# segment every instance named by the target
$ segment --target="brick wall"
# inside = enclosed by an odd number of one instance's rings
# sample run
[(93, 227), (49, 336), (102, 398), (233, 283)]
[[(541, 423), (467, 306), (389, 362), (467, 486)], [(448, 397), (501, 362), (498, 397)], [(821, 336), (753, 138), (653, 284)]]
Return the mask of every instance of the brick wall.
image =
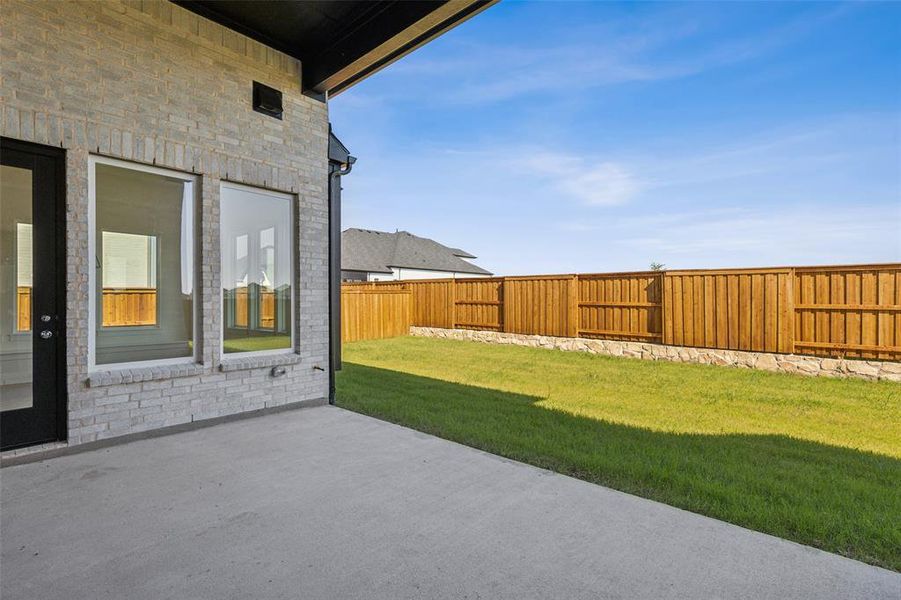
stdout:
[[(2, 104), (1, 135), (67, 149), (67, 270), (68, 436), (70, 445), (217, 416), (300, 401), (317, 401), (327, 396), (328, 339), (327, 158), (328, 115), (326, 105), (299, 93), (300, 62), (163, 0), (91, 1), (84, 2), (4, 0), (0, 6), (0, 88)], [(200, 321), (199, 364), (88, 373), (88, 158), (91, 153), (200, 174), (202, 188)], [(227, 359), (220, 357), (219, 183), (222, 179), (297, 194), (296, 354), (275, 358)], [(279, 121), (252, 111), (249, 105), (253, 79), (284, 91), (284, 121)], [(273, 380), (268, 371), (276, 363), (286, 365), (287, 375)]]

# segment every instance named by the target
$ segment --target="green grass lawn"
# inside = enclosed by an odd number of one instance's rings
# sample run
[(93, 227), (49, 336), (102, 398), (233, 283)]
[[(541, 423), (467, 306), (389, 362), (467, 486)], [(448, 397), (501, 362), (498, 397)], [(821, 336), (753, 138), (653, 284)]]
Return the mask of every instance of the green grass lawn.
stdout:
[(901, 384), (805, 377), (721, 367), (647, 361), (460, 341), (408, 337), (345, 344), (344, 369), (338, 376), (338, 405), (514, 459), (892, 569), (901, 571)]
[(225, 353), (271, 350), (280, 349), (288, 349), (291, 347), (289, 335), (269, 335), (267, 336), (259, 336), (236, 339), (224, 340), (223, 347)]

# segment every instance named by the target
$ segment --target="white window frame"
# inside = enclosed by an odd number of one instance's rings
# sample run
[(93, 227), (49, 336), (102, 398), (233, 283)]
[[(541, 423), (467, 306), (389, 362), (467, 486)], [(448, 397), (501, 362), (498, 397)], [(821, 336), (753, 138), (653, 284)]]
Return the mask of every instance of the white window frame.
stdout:
[[(223, 180), (220, 183), (220, 205), (219, 209), (220, 221), (219, 227), (220, 281), (218, 294), (219, 300), (218, 306), (220, 315), (219, 347), (220, 361), (225, 363), (250, 357), (297, 354), (296, 345), (297, 341), (296, 324), (296, 304), (298, 280), (298, 265), (296, 257), (297, 239), (296, 227), (297, 203), (297, 195)], [(291, 287), (290, 304), (290, 347), (280, 349), (225, 353), (225, 331), (224, 290), (221, 284), (222, 268), (222, 226), (221, 222), (222, 208), (221, 204), (222, 190), (227, 188), (234, 190), (245, 191), (268, 196), (288, 201), (290, 212), (290, 274)]]
[[(201, 176), (128, 161), (94, 155), (88, 157), (88, 197), (89, 201), (88, 220), (89, 312), (88, 349), (88, 373), (102, 371), (114, 371), (123, 369), (198, 363), (199, 336), (202, 330), (199, 321), (201, 301), (200, 270), (202, 263), (200, 255), (200, 218)], [(178, 179), (194, 184), (193, 210), (194, 246), (192, 250), (193, 290), (193, 326), (192, 331), (193, 343), (191, 356), (177, 358), (97, 364), (96, 359), (97, 304), (96, 191), (96, 165), (106, 165)]]

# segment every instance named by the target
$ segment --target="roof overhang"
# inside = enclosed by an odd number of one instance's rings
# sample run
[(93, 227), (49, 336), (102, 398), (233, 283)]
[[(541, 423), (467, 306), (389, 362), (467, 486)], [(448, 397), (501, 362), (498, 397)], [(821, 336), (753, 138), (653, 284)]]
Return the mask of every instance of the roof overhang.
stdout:
[(332, 132), (330, 126), (329, 135), (329, 140), (328, 153), (329, 161), (338, 164), (348, 164), (355, 160), (355, 158), (351, 156), (349, 151), (336, 135)]
[(334, 95), (381, 69), (500, 0), (350, 0), (340, 1), (318, 0), (172, 0), (177, 4), (254, 39), (301, 61), (303, 90), (309, 93)]

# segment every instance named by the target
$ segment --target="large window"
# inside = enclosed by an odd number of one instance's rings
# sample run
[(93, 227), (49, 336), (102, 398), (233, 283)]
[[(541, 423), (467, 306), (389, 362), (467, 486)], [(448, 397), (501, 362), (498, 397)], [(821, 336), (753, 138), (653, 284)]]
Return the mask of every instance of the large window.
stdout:
[(228, 353), (290, 350), (293, 346), (292, 339), (293, 257), (292, 224), (292, 196), (231, 184), (223, 184), (221, 191), (221, 244), (223, 300), (223, 352)]
[(194, 356), (195, 308), (195, 216), (198, 186), (194, 176), (106, 159), (93, 158), (91, 193), (94, 228), (92, 251), (95, 272), (92, 279), (95, 291), (92, 318), (94, 325), (94, 364), (124, 363), (189, 359)]

